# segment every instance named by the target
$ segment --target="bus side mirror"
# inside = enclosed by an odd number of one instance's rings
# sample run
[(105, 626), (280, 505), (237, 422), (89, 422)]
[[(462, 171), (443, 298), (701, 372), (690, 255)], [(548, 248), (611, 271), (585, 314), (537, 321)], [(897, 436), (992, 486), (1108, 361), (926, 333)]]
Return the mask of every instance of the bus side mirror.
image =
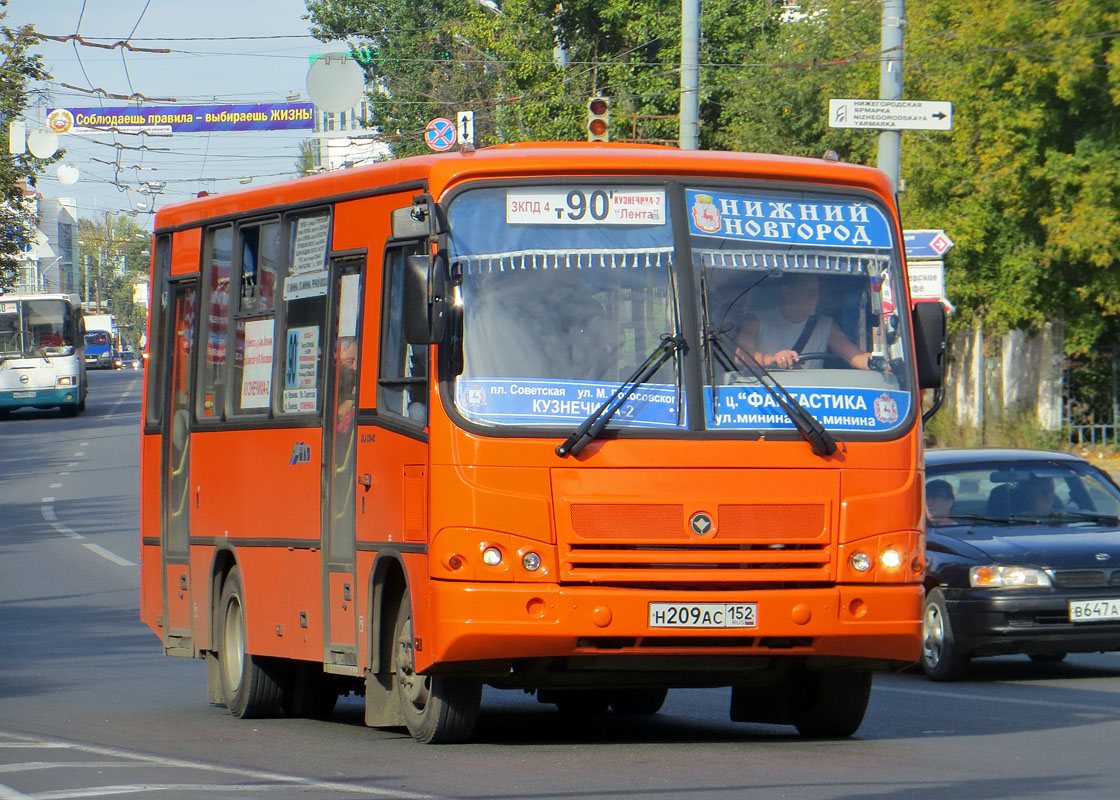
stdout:
[(922, 301), (913, 304), (912, 312), (915, 352), (919, 389), (939, 389), (942, 385), (945, 367), (944, 360), (946, 349), (946, 310), (940, 302)]
[(442, 338), (449, 305), (448, 299), (449, 279), (445, 260), (441, 256), (412, 255), (407, 257), (404, 281), (404, 315), (405, 336), (408, 343), (418, 345), (438, 343)]

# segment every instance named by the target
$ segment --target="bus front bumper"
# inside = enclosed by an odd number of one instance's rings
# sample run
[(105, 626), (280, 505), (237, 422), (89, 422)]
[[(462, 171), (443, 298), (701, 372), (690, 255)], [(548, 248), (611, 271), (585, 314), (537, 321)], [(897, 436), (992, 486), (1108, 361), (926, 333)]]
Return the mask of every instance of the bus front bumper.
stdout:
[[(913, 662), (919, 657), (923, 591), (920, 585), (846, 585), (816, 589), (703, 591), (457, 582), (433, 580), (430, 584), (432, 645), (424, 657), (418, 652), (418, 660), (427, 663), (601, 655), (776, 655), (827, 656)], [(664, 605), (701, 610), (694, 616), (710, 626), (723, 619), (717, 612), (721, 607), (754, 604), (754, 625), (737, 627), (665, 626)]]
[(0, 391), (0, 409), (16, 409), (24, 407), (47, 408), (65, 405), (73, 405), (79, 403), (79, 386), (69, 386), (60, 388), (46, 389), (6, 390)]

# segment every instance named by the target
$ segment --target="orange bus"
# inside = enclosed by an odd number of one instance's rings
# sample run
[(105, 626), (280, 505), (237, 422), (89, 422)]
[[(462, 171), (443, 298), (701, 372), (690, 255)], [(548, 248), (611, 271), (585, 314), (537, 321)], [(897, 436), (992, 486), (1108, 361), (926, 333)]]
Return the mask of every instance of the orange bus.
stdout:
[[(240, 717), (330, 714), (340, 694), (364, 694), (366, 724), (405, 727), (422, 743), (468, 739), (480, 709), (482, 686), (525, 690), (569, 713), (656, 713), (671, 687), (731, 687), (731, 719), (791, 724), (805, 736), (848, 736), (861, 724), (875, 668), (918, 659), (924, 553), (920, 390), (940, 387), (945, 318), (938, 303), (909, 304), (900, 226), (889, 182), (878, 170), (823, 160), (583, 143), (509, 145), (393, 161), (170, 205), (157, 214), (142, 445), (141, 614), (170, 655), (205, 658), (209, 699)], [(812, 296), (811, 323), (790, 312), (795, 290)], [(799, 341), (766, 345), (780, 327)]]

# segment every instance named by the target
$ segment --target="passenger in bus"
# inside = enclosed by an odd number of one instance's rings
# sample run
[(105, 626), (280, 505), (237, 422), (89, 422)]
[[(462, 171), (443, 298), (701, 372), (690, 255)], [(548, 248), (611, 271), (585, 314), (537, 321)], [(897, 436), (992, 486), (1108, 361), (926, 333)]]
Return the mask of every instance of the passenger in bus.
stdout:
[(337, 408), (335, 422), (336, 432), (344, 433), (350, 430), (354, 422), (356, 399), (358, 345), (356, 337), (341, 337), (338, 342), (337, 383)]
[[(802, 353), (834, 353), (837, 359), (845, 362), (855, 369), (872, 369), (872, 354), (862, 350), (848, 338), (829, 316), (816, 314), (820, 298), (820, 280), (817, 276), (808, 274), (785, 275), (780, 285), (778, 307), (758, 310), (745, 318), (737, 343), (736, 355), (741, 359), (751, 356), (764, 367), (792, 368), (802, 361)], [(828, 366), (828, 360), (813, 358), (810, 362), (826, 361), (822, 366)]]
[(926, 497), (927, 519), (930, 524), (939, 525), (952, 524), (950, 515), (954, 500), (954, 493), (952, 487), (946, 480), (936, 479), (926, 483)]

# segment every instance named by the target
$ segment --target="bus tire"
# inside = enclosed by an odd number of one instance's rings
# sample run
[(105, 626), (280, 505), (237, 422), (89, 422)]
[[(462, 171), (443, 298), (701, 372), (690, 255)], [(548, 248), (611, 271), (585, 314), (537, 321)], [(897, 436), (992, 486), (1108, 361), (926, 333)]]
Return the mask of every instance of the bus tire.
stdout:
[(659, 712), (667, 696), (667, 689), (661, 688), (616, 689), (610, 692), (610, 707), (616, 714), (635, 715), (651, 715)]
[(243, 719), (275, 716), (280, 709), (282, 664), (280, 660), (247, 654), (247, 637), (241, 573), (239, 567), (233, 566), (226, 577), (217, 609), (216, 629), (217, 633), (219, 672), (222, 700), (231, 714)]
[(417, 741), (427, 744), (459, 743), (468, 740), (472, 732), (480, 710), (482, 686), (480, 682), (449, 676), (423, 676), (415, 671), (411, 609), (409, 600), (406, 594), (401, 601), (394, 629), (393, 649), (394, 685), (402, 716), (410, 733)]
[(872, 673), (865, 670), (829, 671), (808, 673), (802, 680), (800, 691), (804, 693), (804, 700), (798, 709), (793, 722), (800, 734), (808, 738), (846, 738), (855, 733), (862, 723), (870, 695), (872, 683)]

